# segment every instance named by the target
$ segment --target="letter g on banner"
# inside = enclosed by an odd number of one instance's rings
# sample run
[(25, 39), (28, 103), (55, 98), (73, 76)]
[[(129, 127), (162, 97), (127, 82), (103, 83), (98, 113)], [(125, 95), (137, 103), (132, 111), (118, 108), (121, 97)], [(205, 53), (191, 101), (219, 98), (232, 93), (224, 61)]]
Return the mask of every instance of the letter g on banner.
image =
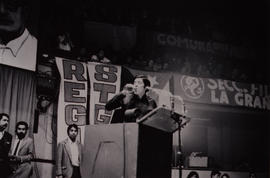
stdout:
[(105, 105), (109, 99), (111, 99), (116, 93), (120, 91), (121, 75), (121, 66), (111, 65), (99, 63), (93, 63), (89, 62), (88, 65), (88, 71), (90, 83), (90, 103), (89, 108), (90, 124), (105, 124), (109, 123), (112, 113), (105, 110)]
[(74, 123), (81, 126), (82, 125), (86, 125), (86, 108), (84, 106), (80, 105), (66, 105), (65, 108), (65, 120), (67, 125), (74, 124)]

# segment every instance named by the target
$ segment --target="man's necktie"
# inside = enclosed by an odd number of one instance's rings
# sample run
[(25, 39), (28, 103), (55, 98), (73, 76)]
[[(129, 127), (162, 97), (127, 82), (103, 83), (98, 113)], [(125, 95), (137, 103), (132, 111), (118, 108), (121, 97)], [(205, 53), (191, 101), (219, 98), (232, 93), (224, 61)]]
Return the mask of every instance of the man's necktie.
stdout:
[(17, 143), (17, 144), (14, 151), (13, 155), (16, 155), (17, 153), (20, 142), (20, 139)]

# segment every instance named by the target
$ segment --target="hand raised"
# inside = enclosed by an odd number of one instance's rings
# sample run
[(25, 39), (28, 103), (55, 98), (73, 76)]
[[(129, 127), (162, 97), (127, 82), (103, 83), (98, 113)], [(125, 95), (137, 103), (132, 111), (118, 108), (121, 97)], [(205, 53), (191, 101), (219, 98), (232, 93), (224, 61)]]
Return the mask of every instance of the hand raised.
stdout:
[(134, 88), (133, 84), (126, 84), (123, 89), (122, 92), (124, 95), (131, 94), (135, 93), (134, 92)]
[(134, 94), (134, 88), (133, 84), (126, 84), (123, 89), (122, 92), (125, 96), (124, 100), (123, 98), (123, 103), (125, 104), (129, 103), (129, 102), (133, 96)]

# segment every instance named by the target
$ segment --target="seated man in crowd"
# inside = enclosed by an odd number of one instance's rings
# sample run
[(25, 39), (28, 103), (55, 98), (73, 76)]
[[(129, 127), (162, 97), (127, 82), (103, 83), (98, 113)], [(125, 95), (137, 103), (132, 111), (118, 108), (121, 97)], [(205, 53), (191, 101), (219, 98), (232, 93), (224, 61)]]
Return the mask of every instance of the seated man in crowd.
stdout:
[(91, 57), (91, 61), (94, 62), (107, 63), (111, 63), (111, 60), (106, 57), (105, 56), (105, 52), (103, 50), (99, 50), (97, 55), (92, 55)]
[(147, 91), (148, 91), (147, 87), (150, 87), (150, 81), (146, 78), (148, 77), (141, 75), (139, 75), (135, 77), (134, 84), (126, 84), (122, 91), (116, 95), (110, 100), (109, 100), (105, 106), (106, 110), (110, 111), (116, 109), (112, 119), (111, 123), (132, 122), (136, 122), (136, 119), (139, 119), (150, 111), (157, 107), (157, 105), (155, 101), (151, 98), (146, 95)]
[(220, 178), (221, 173), (219, 172), (221, 171), (216, 170), (212, 170), (211, 172), (211, 176), (210, 174), (211, 178)]

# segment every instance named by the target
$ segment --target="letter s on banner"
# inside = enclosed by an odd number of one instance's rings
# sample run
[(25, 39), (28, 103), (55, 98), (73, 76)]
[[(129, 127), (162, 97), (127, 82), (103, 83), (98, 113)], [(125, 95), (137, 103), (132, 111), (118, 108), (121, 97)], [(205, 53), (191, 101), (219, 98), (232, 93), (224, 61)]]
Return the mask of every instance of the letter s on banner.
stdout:
[(121, 74), (122, 70), (121, 66), (111, 65), (99, 63), (90, 63), (92, 62), (88, 63), (88, 70), (91, 88), (90, 89), (90, 101), (89, 110), (90, 124), (107, 124), (110, 122), (113, 112), (109, 112), (105, 110), (105, 105), (109, 99), (111, 99), (114, 95), (120, 91), (121, 78)]

